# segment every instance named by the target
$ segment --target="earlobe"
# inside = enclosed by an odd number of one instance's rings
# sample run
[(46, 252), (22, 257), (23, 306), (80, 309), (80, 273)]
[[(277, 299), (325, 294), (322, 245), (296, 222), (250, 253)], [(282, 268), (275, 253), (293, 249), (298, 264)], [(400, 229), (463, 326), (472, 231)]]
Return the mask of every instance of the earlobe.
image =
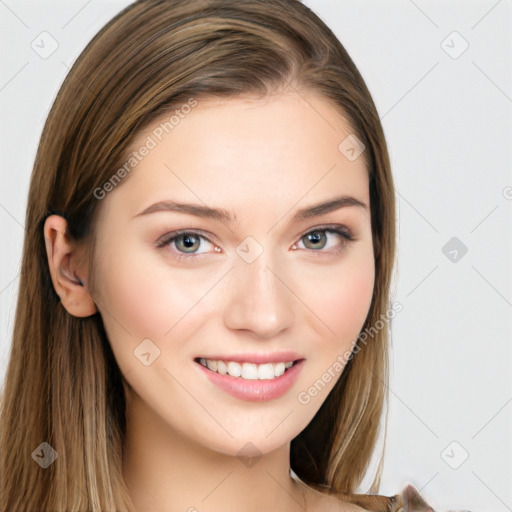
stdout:
[(63, 306), (72, 316), (85, 317), (92, 315), (98, 311), (95, 303), (85, 285), (86, 277), (80, 268), (81, 258), (81, 250), (68, 236), (66, 219), (58, 215), (51, 215), (46, 220), (44, 226), (44, 238), (50, 274), (54, 288)]

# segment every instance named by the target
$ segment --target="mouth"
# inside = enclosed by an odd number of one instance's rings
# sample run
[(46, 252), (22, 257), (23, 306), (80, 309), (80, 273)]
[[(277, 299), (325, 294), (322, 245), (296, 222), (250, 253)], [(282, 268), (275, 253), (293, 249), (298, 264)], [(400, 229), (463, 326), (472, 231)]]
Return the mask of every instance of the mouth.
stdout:
[(277, 378), (289, 371), (292, 367), (298, 364), (304, 360), (303, 358), (292, 360), (262, 363), (258, 364), (250, 362), (235, 361), (228, 359), (209, 359), (201, 357), (196, 357), (193, 361), (214, 373), (240, 379), (249, 380), (272, 380)]
[(262, 402), (277, 399), (283, 396), (292, 388), (304, 366), (305, 358), (277, 362), (258, 364), (246, 362), (241, 363), (233, 361), (228, 361), (196, 357), (194, 361), (199, 371), (205, 375), (209, 382), (226, 393), (238, 399), (253, 402)]

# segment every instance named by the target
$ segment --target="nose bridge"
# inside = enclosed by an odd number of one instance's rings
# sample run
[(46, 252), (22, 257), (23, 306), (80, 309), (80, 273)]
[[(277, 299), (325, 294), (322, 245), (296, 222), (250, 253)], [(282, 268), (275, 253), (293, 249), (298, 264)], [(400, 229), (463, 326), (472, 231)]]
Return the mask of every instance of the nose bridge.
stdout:
[(249, 257), (245, 257), (249, 252), (243, 252), (244, 249), (254, 250), (249, 240), (246, 245), (241, 244), (237, 251), (241, 256), (235, 260), (234, 267), (230, 279), (227, 302), (225, 306), (225, 323), (228, 328), (250, 330), (262, 337), (271, 337), (290, 326), (293, 320), (293, 313), (292, 294), (282, 281), (286, 282), (286, 278), (283, 274), (282, 268), (272, 256), (272, 251), (261, 249), (258, 255), (253, 259), (254, 253)]

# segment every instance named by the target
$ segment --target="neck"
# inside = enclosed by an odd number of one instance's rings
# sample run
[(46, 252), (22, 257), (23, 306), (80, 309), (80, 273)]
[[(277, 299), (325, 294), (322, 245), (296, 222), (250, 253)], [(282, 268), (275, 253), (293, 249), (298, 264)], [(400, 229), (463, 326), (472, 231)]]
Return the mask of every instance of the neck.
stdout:
[(218, 512), (229, 510), (243, 510), (247, 512), (259, 512), (263, 510), (305, 512), (306, 508), (301, 484), (291, 477), (289, 462), (290, 443), (264, 454), (251, 452), (249, 444), (233, 455), (224, 454), (197, 443), (185, 433), (173, 430), (153, 411), (140, 400), (133, 398), (127, 410), (127, 432), (123, 449), (123, 475), (136, 512), (171, 512), (178, 511), (197, 512), (201, 511)]

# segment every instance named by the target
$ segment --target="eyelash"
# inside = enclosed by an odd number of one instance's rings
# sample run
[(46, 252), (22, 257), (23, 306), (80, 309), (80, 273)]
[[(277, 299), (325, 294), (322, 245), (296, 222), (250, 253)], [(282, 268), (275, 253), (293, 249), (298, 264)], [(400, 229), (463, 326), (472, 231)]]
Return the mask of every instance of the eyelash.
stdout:
[[(334, 225), (328, 225), (326, 226), (319, 226), (307, 232), (299, 238), (299, 241), (308, 235), (319, 232), (332, 233), (339, 235), (343, 239), (339, 247), (330, 251), (309, 249), (306, 248), (307, 251), (323, 254), (331, 252), (338, 255), (346, 246), (349, 243), (356, 239), (348, 229), (342, 226)], [(169, 245), (181, 236), (185, 234), (204, 239), (211, 243), (212, 243), (207, 237), (198, 232), (188, 229), (184, 229), (169, 233), (160, 238), (155, 244), (157, 248), (162, 248)], [(208, 255), (204, 253), (194, 254), (177, 253), (173, 255), (176, 259), (183, 260), (189, 260), (192, 258), (199, 258)]]

